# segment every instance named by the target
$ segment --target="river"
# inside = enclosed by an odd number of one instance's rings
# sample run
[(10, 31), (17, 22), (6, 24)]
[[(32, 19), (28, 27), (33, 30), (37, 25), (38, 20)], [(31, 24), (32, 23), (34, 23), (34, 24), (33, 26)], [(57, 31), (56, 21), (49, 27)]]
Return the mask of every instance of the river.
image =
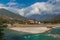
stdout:
[[(53, 37), (55, 36), (53, 34), (55, 34), (60, 35), (60, 28), (55, 28), (49, 31), (43, 33), (39, 33), (35, 34), (23, 32), (19, 32), (12, 30), (6, 28), (3, 32), (4, 32), (4, 39), (9, 40), (60, 40), (60, 36), (58, 37)], [(48, 34), (52, 34), (53, 36), (52, 36)]]

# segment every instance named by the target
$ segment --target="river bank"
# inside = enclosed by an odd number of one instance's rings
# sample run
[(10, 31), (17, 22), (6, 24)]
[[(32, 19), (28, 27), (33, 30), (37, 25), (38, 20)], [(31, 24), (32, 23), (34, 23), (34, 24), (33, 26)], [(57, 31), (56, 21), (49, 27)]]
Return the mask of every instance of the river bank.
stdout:
[(56, 27), (60, 27), (60, 24), (37, 24), (39, 25), (35, 24), (37, 25), (33, 24), (35, 25), (27, 24), (15, 24), (13, 25), (8, 27), (9, 29), (14, 30), (19, 32), (23, 32), (32, 33), (41, 33), (51, 30), (51, 29)]
[[(58, 34), (58, 32), (56, 32), (56, 30), (60, 32), (59, 30), (60, 28), (57, 29), (57, 28), (56, 29), (54, 28), (52, 31), (51, 30), (48, 31), (43, 33), (39, 33), (39, 34), (26, 33), (26, 32), (18, 32), (19, 31), (11, 30), (11, 29), (8, 29), (8, 28), (4, 30), (4, 34), (6, 35), (4, 36), (6, 40), (60, 40), (60, 39), (58, 35), (55, 35), (53, 34), (53, 35), (51, 35), (54, 32)], [(54, 31), (52, 32), (52, 31)], [(55, 29), (55, 30), (54, 29)], [(36, 32), (36, 31), (35, 32)]]
[(14, 28), (10, 28), (8, 29), (14, 30), (20, 32), (24, 32), (36, 34), (34, 33), (41, 33), (45, 32), (49, 30), (51, 30), (51, 28), (43, 27), (12, 27)]
[(16, 24), (18, 23), (11, 25), (12, 24), (7, 24), (9, 28), (10, 27), (60, 27), (60, 24)]

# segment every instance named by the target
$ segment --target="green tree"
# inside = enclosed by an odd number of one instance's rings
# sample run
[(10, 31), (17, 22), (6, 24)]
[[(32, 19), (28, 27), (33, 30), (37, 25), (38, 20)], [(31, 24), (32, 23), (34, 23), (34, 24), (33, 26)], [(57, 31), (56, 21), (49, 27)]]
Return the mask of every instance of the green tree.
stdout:
[(3, 25), (4, 23), (8, 23), (6, 22), (8, 21), (2, 18), (0, 18), (0, 40), (4, 40), (3, 36), (4, 36), (3, 30), (4, 32), (4, 27), (7, 27), (7, 25)]

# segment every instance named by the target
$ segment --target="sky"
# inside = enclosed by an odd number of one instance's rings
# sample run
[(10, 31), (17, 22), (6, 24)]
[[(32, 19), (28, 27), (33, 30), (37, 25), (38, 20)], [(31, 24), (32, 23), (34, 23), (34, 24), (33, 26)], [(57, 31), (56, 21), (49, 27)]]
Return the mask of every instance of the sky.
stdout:
[(60, 0), (0, 0), (0, 8), (4, 8), (12, 12), (17, 13), (23, 16), (27, 16), (26, 15), (28, 16), (34, 14), (41, 14), (43, 12), (47, 12), (45, 11), (50, 12), (54, 11), (57, 12), (55, 11), (56, 9), (59, 10), (60, 13)]
[(18, 6), (22, 8), (23, 7), (27, 7), (37, 2), (46, 2), (48, 0), (0, 0), (0, 4), (3, 4), (9, 6), (13, 4), (13, 6), (15, 2), (16, 4), (14, 5), (20, 5)]

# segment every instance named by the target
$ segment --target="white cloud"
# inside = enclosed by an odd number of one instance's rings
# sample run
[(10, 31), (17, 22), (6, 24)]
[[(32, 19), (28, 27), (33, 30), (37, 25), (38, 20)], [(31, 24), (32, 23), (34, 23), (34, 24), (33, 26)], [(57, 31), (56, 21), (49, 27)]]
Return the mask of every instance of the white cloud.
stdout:
[(22, 9), (20, 10), (19, 8), (18, 13), (23, 16), (24, 16), (24, 9)]
[(37, 8), (41, 10), (42, 11), (49, 11), (53, 6), (50, 4), (45, 3), (47, 2), (38, 2), (33, 5), (32, 6), (33, 8)]
[[(30, 6), (26, 8), (20, 9), (16, 8), (18, 7), (22, 6), (21, 5), (23, 6), (23, 4), (18, 4), (20, 3), (15, 2), (15, 0), (9, 2), (5, 5), (8, 5), (6, 8), (4, 4), (0, 4), (0, 7), (4, 7), (6, 9), (15, 13), (18, 13), (23, 16), (28, 16), (34, 14), (41, 14), (42, 11), (50, 11), (51, 10), (53, 6), (50, 4), (45, 3), (47, 2), (38, 2), (34, 4), (33, 4)], [(19, 5), (20, 5), (20, 6), (19, 6)]]
[(23, 9), (24, 10), (20, 10), (20, 15), (23, 14), (21, 15), (28, 16), (34, 14), (41, 14), (42, 11), (48, 11), (52, 10), (53, 6), (54, 5), (48, 4), (45, 2), (38, 2), (28, 7)]
[(10, 7), (14, 5), (15, 5), (19, 4), (14, 2), (10, 2), (6, 4)]
[(0, 8), (4, 8), (6, 6), (4, 4), (0, 4)]
[(9, 1), (6, 5), (9, 7), (17, 8), (21, 8), (25, 7), (25, 4), (21, 4), (17, 2), (15, 1), (17, 0), (13, 0)]
[(0, 10), (2, 8), (10, 11), (14, 13), (18, 13), (19, 8), (18, 10), (18, 8), (8, 7), (4, 4), (0, 4)]
[[(0, 4), (0, 8), (3, 8), (10, 11), (14, 13), (18, 13), (17, 14), (21, 12), (19, 10), (21, 9), (18, 9), (24, 6), (22, 5), (26, 6), (24, 4), (20, 4), (16, 2), (14, 1), (16, 0), (11, 0), (6, 4)], [(22, 14), (21, 13), (21, 15), (22, 15)]]
[(6, 5), (9, 7), (18, 7), (19, 3), (12, 1), (8, 2)]
[[(23, 7), (24, 4), (20, 4), (14, 1), (12, 2), (12, 1), (8, 2), (7, 5), (8, 5), (8, 7), (6, 7), (4, 4), (0, 4), (0, 8), (4, 7), (6, 9), (15, 13), (19, 13), (20, 15), (22, 15), (22, 16), (28, 16), (33, 14), (41, 14), (41, 12), (43, 12), (43, 11), (47, 11), (47, 12), (53, 11), (57, 9), (57, 10), (60, 9), (60, 6), (59, 6), (60, 4), (59, 3), (60, 3), (60, 0), (54, 0), (52, 1), (52, 0), (49, 0), (48, 2), (37, 2), (37, 3), (31, 5), (31, 6), (27, 7), (26, 8), (20, 9), (16, 7), (20, 7), (20, 6)], [(53, 3), (56, 2), (56, 5), (51, 4)], [(52, 3), (47, 3), (51, 1)], [(59, 3), (58, 3), (59, 2)], [(58, 4), (59, 4), (59, 5)], [(57, 5), (58, 5), (58, 6)]]
[[(24, 8), (22, 10), (19, 10), (19, 14), (23, 16), (29, 16), (29, 15), (33, 15), (33, 14), (41, 14), (41, 12), (46, 11), (49, 13), (50, 12), (52, 15), (53, 13), (59, 13), (60, 12), (60, 4), (59, 3), (60, 3), (60, 0), (49, 0), (48, 2), (38, 2), (26, 8)], [(56, 3), (55, 5), (54, 3)], [(48, 2), (49, 2), (49, 3)], [(51, 3), (50, 3), (51, 2)], [(54, 5), (53, 4), (54, 4)]]

